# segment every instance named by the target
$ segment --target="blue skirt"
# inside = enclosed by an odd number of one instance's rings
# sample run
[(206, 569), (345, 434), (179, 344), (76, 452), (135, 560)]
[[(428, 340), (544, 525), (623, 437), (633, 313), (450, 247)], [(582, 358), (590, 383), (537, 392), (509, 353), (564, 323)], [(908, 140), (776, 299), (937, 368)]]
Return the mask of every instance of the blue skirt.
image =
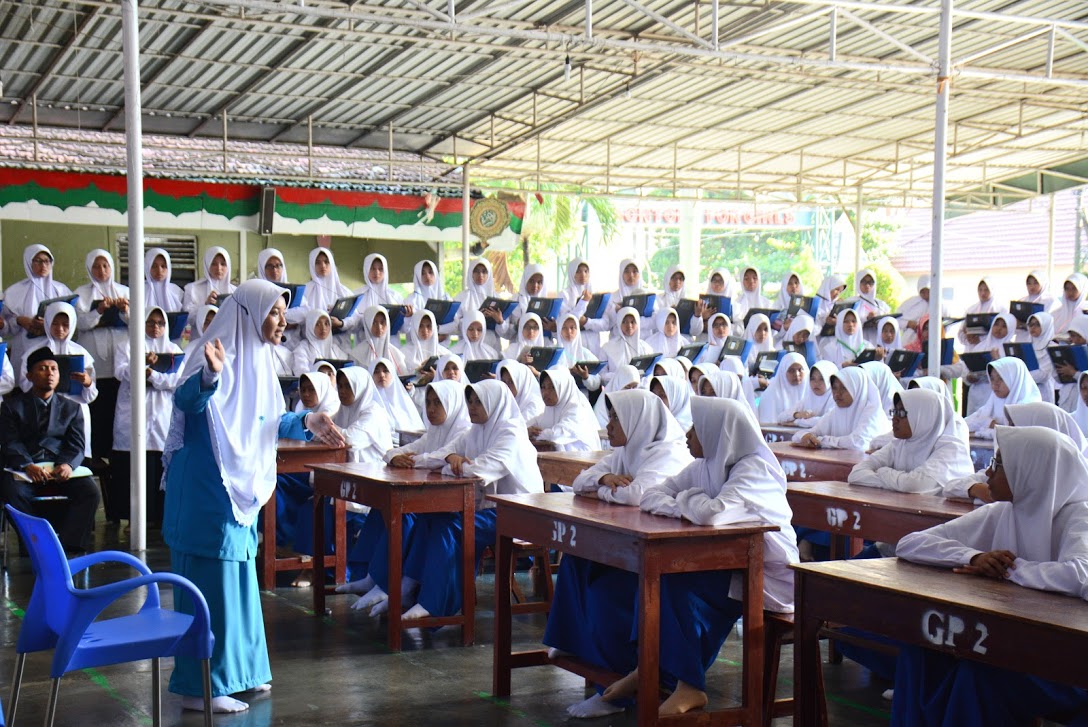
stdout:
[[(418, 602), (433, 616), (450, 616), (458, 613), (462, 606), (462, 558), (460, 542), (462, 528), (460, 513), (420, 514), (415, 525), (411, 546), (405, 556), (404, 574), (421, 581)], [(496, 544), (496, 511), (492, 508), (477, 511), (474, 520), (475, 533), (474, 544), (475, 548), (474, 557), (477, 570), (483, 549)], [(422, 571), (419, 578), (415, 576), (421, 563)]]
[[(202, 557), (171, 551), (171, 565), (173, 572), (191, 580), (205, 597), (209, 607), (212, 631), (215, 639), (211, 663), (212, 696), (223, 696), (241, 692), (272, 681), (254, 558), (243, 561), (228, 561)], [(201, 660), (177, 655), (168, 690), (179, 695), (199, 697), (203, 695)], [(174, 607), (179, 613), (194, 614), (194, 602), (183, 592), (174, 589)]]

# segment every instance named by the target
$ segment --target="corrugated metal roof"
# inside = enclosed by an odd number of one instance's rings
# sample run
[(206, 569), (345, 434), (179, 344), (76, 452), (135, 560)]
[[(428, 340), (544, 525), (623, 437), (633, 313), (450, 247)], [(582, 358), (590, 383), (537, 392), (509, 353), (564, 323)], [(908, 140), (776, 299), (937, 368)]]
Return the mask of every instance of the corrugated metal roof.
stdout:
[[(634, 0), (593, 0), (593, 40), (584, 37), (585, 0), (457, 0), (452, 23), (446, 0), (372, 0), (365, 4), (332, 0), (144, 0), (140, 2), (144, 123), (150, 158), (157, 171), (242, 173), (252, 168), (291, 179), (367, 175), (376, 158), (388, 160), (391, 131), (395, 179), (454, 181), (449, 173), (461, 159), (472, 158), (474, 179), (510, 178), (582, 184), (610, 192), (640, 184), (666, 183), (679, 189), (742, 190), (751, 195), (827, 197), (862, 186), (874, 201), (926, 199), (931, 183), (934, 85), (931, 60), (937, 55), (939, 0), (838, 3), (835, 60), (830, 59), (830, 18), (837, 0), (768, 0), (720, 4), (719, 53), (713, 50), (710, 3), (668, 0)], [(958, 60), (951, 105), (949, 195), (961, 195), (987, 182), (1088, 156), (1088, 8), (1082, 0), (960, 0), (954, 21), (953, 58)], [(108, 0), (27, 0), (0, 4), (0, 152), (0, 163), (123, 167), (123, 68), (119, 6)], [(37, 99), (38, 158), (27, 133)], [(334, 146), (370, 147), (373, 159), (331, 150)], [(226, 165), (222, 153), (224, 114), (228, 140)]]

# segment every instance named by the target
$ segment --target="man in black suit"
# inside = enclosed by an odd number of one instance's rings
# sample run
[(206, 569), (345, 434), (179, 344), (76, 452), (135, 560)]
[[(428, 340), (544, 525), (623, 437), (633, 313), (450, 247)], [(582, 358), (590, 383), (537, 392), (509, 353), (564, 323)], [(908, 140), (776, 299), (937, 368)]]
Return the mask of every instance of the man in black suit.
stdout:
[[(5, 470), (0, 478), (0, 499), (22, 512), (36, 515), (33, 498), (41, 493), (60, 494), (68, 498), (67, 508), (59, 524), (58, 536), (66, 551), (85, 551), (88, 547), (100, 496), (97, 484), (92, 477), (72, 477), (72, 473), (82, 463), (85, 449), (84, 422), (81, 406), (55, 393), (59, 380), (59, 370), (55, 355), (46, 346), (33, 351), (28, 358), (26, 376), (32, 384), (31, 390), (5, 397), (0, 410), (0, 436)], [(17, 479), (7, 469), (16, 470), (25, 474), (32, 482)], [(34, 463), (54, 462), (53, 470), (47, 470)]]

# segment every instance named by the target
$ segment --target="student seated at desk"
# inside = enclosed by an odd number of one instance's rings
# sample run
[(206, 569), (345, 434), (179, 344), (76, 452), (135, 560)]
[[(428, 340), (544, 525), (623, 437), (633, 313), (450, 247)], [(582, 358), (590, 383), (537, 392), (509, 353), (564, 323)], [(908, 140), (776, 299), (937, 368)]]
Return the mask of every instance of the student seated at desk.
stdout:
[(987, 366), (992, 392), (987, 402), (965, 420), (972, 436), (988, 439), (992, 439), (995, 426), (1009, 424), (1004, 411), (1007, 405), (1041, 400), (1038, 390), (1025, 364), (1019, 359), (1011, 357), (1004, 357), (991, 362)]
[(792, 441), (811, 448), (855, 449), (862, 452), (866, 451), (872, 438), (889, 430), (890, 424), (887, 414), (882, 410), (878, 391), (867, 374), (858, 367), (847, 367), (830, 376), (832, 396), (835, 405), (807, 432), (795, 434)]
[(680, 426), (682, 431), (686, 431), (691, 425), (690, 403), (692, 398), (689, 386), (681, 380), (668, 376), (655, 376), (650, 379), (649, 391), (660, 398)]
[[(478, 478), (475, 524), (475, 558), (477, 566), (484, 548), (494, 546), (496, 539), (496, 519), (494, 506), (484, 500), (486, 494), (516, 494), (543, 491), (543, 484), (536, 460), (536, 451), (529, 439), (526, 424), (508, 387), (498, 381), (490, 380), (467, 385), (465, 395), (471, 426), (468, 435), (431, 452), (418, 454), (414, 462), (417, 468), (442, 469), (444, 474)], [(461, 517), (459, 513), (425, 514), (417, 518), (416, 531), (405, 562), (423, 563), (417, 603), (403, 615), (407, 619), (454, 615), (461, 609), (461, 558), (460, 547)], [(411, 552), (416, 548), (423, 548), (421, 553)]]
[[(988, 485), (995, 502), (942, 525), (902, 537), (896, 554), (905, 560), (952, 569), (948, 577), (977, 576), (1009, 581), (1020, 586), (1088, 599), (1088, 464), (1069, 438), (1043, 427), (996, 427), (998, 452), (987, 471)], [(911, 646), (899, 649), (891, 724), (916, 726), (997, 727), (1028, 724), (1035, 718), (1060, 717), (1062, 721), (1088, 715), (1088, 690), (1081, 689)]]
[(758, 401), (758, 411), (759, 423), (770, 425), (792, 422), (795, 413), (809, 388), (809, 367), (801, 353), (791, 352), (784, 355), (778, 366), (778, 372), (772, 379)]
[(609, 418), (606, 395), (614, 392), (639, 388), (642, 380), (640, 372), (634, 366), (625, 365), (618, 368), (612, 379), (605, 385), (603, 392), (594, 405), (594, 411), (601, 429), (608, 425)]
[[(698, 399), (692, 403), (694, 425), (687, 435), (687, 447), (696, 460), (658, 487), (644, 493), (639, 508), (661, 516), (686, 519), (698, 525), (718, 526), (760, 520), (778, 526), (779, 531), (764, 534), (764, 607), (772, 612), (792, 613), (794, 588), (790, 564), (798, 562), (796, 539), (791, 523), (793, 513), (786, 499), (785, 475), (776, 457), (771, 453), (751, 412), (739, 402), (720, 399)], [(666, 688), (676, 688), (660, 707), (659, 715), (678, 714), (706, 706), (705, 675), (743, 609), (743, 572), (710, 571), (706, 572), (668, 574), (661, 578), (661, 678)], [(601, 698), (608, 702), (633, 696), (639, 683), (636, 669), (606, 690)], [(633, 637), (638, 627), (632, 622)]]
[(940, 494), (943, 483), (974, 474), (965, 430), (955, 428), (955, 415), (950, 402), (942, 395), (922, 388), (895, 393), (891, 424), (894, 440), (854, 466), (848, 477), (850, 484), (918, 494)]
[(291, 355), (292, 369), (295, 375), (299, 376), (315, 369), (314, 362), (318, 360), (344, 360), (350, 358), (349, 354), (339, 346), (333, 335), (332, 320), (328, 313), (323, 310), (314, 309), (307, 312), (302, 327), (302, 341), (298, 343)]
[(880, 361), (871, 361), (859, 365), (869, 376), (871, 380), (876, 387), (880, 397), (882, 409), (886, 412), (894, 406), (893, 398), (895, 394), (903, 391), (903, 386), (888, 366)]
[(412, 383), (410, 393), (412, 400), (420, 414), (425, 413), (425, 394), (426, 386), (432, 382), (446, 380), (461, 383), (463, 379), (464, 362), (458, 354), (447, 353), (439, 358), (434, 368), (423, 372)]
[[(550, 647), (549, 654), (573, 654), (583, 660), (617, 673), (627, 673), (637, 665), (637, 653), (630, 640), (632, 624), (637, 623), (635, 605), (639, 583), (637, 574), (603, 565), (568, 554), (562, 560), (543, 642)], [(685, 468), (693, 460), (683, 443), (683, 433), (660, 399), (644, 390), (631, 390), (606, 394), (609, 417), (607, 429), (612, 451), (597, 463), (580, 474), (573, 482), (575, 493), (620, 505), (637, 506), (645, 494)], [(598, 685), (598, 694), (568, 708), (571, 717), (590, 718), (622, 711), (622, 707), (605, 702), (600, 695), (605, 685)]]
[[(417, 455), (456, 445), (466, 436), (470, 427), (463, 386), (458, 382), (446, 380), (433, 382), (425, 387), (427, 429), (419, 439), (406, 445), (388, 450), (382, 457), (390, 467), (415, 468)], [(374, 594), (360, 599), (353, 605), (353, 609), (377, 608), (379, 613), (388, 608), (388, 534), (382, 517), (377, 513), (368, 518), (352, 551), (353, 570), (366, 572), (365, 577), (337, 587), (335, 592), (342, 593)], [(422, 563), (405, 561), (403, 573), (402, 590), (409, 596), (422, 576)], [(406, 514), (402, 521), (402, 548), (406, 553), (413, 538), (416, 514)], [(422, 556), (422, 548), (410, 551)]]
[[(460, 319), (460, 340), (451, 348), (451, 352), (458, 355), (466, 362), (477, 360), (497, 360), (502, 358), (501, 352), (489, 343), (486, 336), (486, 320), (483, 313), (478, 310), (473, 309), (464, 312)], [(497, 341), (497, 337), (491, 336)]]
[(394, 364), (390, 359), (382, 358), (370, 363), (369, 370), (378, 394), (377, 399), (385, 408), (394, 430), (394, 443), (399, 445), (399, 439), (395, 432), (404, 431), (419, 431), (423, 429), (423, 421), (407, 390), (394, 373)]
[(808, 386), (801, 400), (788, 419), (781, 423), (806, 428), (812, 428), (827, 412), (834, 405), (831, 394), (830, 379), (839, 369), (829, 361), (818, 361), (809, 369)]
[(508, 387), (525, 422), (531, 421), (542, 413), (545, 408), (541, 394), (539, 382), (528, 366), (517, 361), (506, 359), (499, 366), (499, 380)]
[(568, 369), (558, 368), (542, 372), (540, 376), (540, 390), (545, 407), (543, 412), (529, 422), (529, 435), (532, 440), (554, 444), (556, 451), (597, 451), (601, 449), (598, 423), (587, 398), (580, 393), (573, 377)]

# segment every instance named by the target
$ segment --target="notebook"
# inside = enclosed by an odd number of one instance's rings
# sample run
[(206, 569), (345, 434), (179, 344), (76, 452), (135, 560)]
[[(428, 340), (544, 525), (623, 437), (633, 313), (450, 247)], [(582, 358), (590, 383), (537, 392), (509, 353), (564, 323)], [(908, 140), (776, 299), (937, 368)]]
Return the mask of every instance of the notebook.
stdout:
[(556, 365), (562, 357), (563, 349), (558, 347), (545, 347), (535, 346), (529, 348), (529, 353), (531, 360), (530, 365), (540, 373)]
[(391, 336), (398, 336), (406, 320), (407, 306), (396, 304), (382, 304), (382, 307), (386, 309), (388, 316), (389, 332)]
[(611, 293), (595, 293), (587, 303), (585, 315), (588, 319), (599, 319), (603, 317), (611, 300)]
[(921, 357), (921, 353), (899, 349), (893, 351), (888, 363), (889, 368), (895, 373), (899, 373), (902, 378), (910, 378), (914, 376), (918, 366)]
[(711, 294), (702, 294), (700, 298), (706, 308), (711, 310), (712, 314), (720, 312), (732, 319), (732, 299), (726, 296)]
[(1026, 327), (1027, 320), (1033, 315), (1037, 313), (1044, 312), (1045, 306), (1040, 303), (1034, 303), (1022, 301), (1010, 301), (1010, 312), (1018, 321), (1018, 328), (1022, 328)]
[[(111, 306), (101, 314), (98, 322), (94, 328), (120, 328), (127, 327), (127, 324), (123, 318), (120, 309), (115, 306)], [(104, 301), (100, 300), (94, 300), (91, 305), (92, 309), (96, 309)]]
[(998, 314), (994, 313), (975, 313), (966, 315), (964, 329), (967, 334), (976, 335), (984, 335), (988, 334), (991, 324)]
[(803, 344), (783, 343), (783, 351), (786, 353), (795, 352), (800, 354), (804, 357), (806, 362), (810, 367), (820, 359), (817, 358), (816, 345), (811, 341), (807, 341)]
[(56, 392), (76, 396), (80, 395), (84, 388), (81, 382), (71, 380), (70, 375), (74, 373), (85, 373), (84, 355), (59, 355), (55, 356), (59, 371), (59, 379)]
[(171, 374), (178, 372), (184, 360), (184, 353), (157, 353), (155, 363), (150, 366), (152, 370), (160, 373)]
[(433, 314), (437, 325), (447, 325), (453, 321), (461, 305), (460, 301), (446, 301), (435, 299), (427, 299), (424, 307)]
[(860, 364), (877, 360), (876, 349), (865, 349), (858, 354), (855, 359), (855, 363)]
[[(517, 305), (517, 300), (508, 300), (492, 296), (488, 296), (478, 310), (483, 311), (490, 308), (493, 308), (499, 311), (504, 321), (513, 313)], [(496, 326), (495, 322), (489, 318), (485, 318), (487, 330), (494, 330)]]
[[(60, 302), (67, 303), (73, 306), (79, 295), (73, 294), (61, 296), (42, 300), (39, 304), (36, 315), (37, 318), (44, 319), (46, 309), (50, 304)], [(76, 321), (69, 322), (74, 331)]]
[(744, 318), (743, 324), (746, 328), (752, 316), (758, 314), (762, 314), (767, 316), (772, 325), (782, 313), (781, 309), (750, 308)]
[(536, 314), (543, 320), (554, 320), (558, 318), (560, 309), (563, 302), (561, 298), (553, 298), (531, 297), (529, 303), (527, 312)]
[(182, 311), (167, 312), (167, 323), (171, 340), (180, 340), (187, 325), (189, 316), (188, 312)]
[(814, 297), (804, 296), (791, 296), (787, 311), (787, 317), (791, 318), (796, 317), (799, 313), (804, 312), (815, 319), (819, 309), (819, 299)]
[(623, 298), (621, 307), (631, 307), (638, 311), (640, 316), (644, 318), (652, 316), (654, 311), (654, 307), (656, 302), (656, 294), (652, 293), (645, 293), (641, 294), (627, 296)]
[(680, 332), (685, 335), (690, 334), (691, 323), (693, 319), (695, 306), (697, 301), (689, 299), (680, 299), (674, 307), (676, 311), (678, 319)]
[(982, 351), (978, 352), (968, 352), (960, 354), (960, 360), (965, 364), (969, 371), (977, 373), (986, 372), (988, 364), (993, 360), (992, 352), (987, 351)]
[(706, 347), (707, 343), (693, 343), (680, 348), (677, 354), (677, 357), (685, 357), (694, 364), (699, 362), (698, 359)]
[(577, 361), (576, 366), (581, 367), (585, 367), (588, 371), (590, 375), (599, 375), (605, 368), (608, 362), (596, 361)]
[(1005, 343), (1004, 346), (1005, 355), (1021, 359), (1025, 364), (1029, 371), (1039, 369), (1039, 363), (1032, 345), (1029, 343)]
[(646, 376), (652, 369), (655, 364), (662, 358), (662, 354), (658, 353), (653, 353), (648, 355), (632, 357), (628, 363), (638, 369), (642, 376)]
[(278, 286), (288, 290), (290, 293), (290, 301), (288, 305), (289, 310), (300, 306), (304, 296), (306, 285), (304, 284), (281, 283), (277, 283)]
[(737, 356), (746, 362), (753, 346), (752, 342), (742, 337), (730, 335), (726, 339), (722, 348), (722, 356), (728, 355)]
[(465, 375), (470, 383), (476, 383), (487, 378), (487, 374), (495, 374), (502, 359), (477, 359), (465, 363), (464, 370)]
[(757, 373), (766, 377), (773, 377), (777, 371), (779, 359), (780, 351), (762, 351), (757, 354), (755, 368)]
[[(1088, 370), (1088, 346), (1066, 345), (1048, 347), (1047, 352), (1056, 369), (1060, 365), (1072, 365), (1078, 372)], [(1060, 377), (1061, 383), (1073, 383), (1073, 379), (1066, 380), (1066, 377)]]
[(822, 337), (831, 337), (835, 335), (836, 331), (836, 323), (839, 315), (848, 310), (856, 310), (856, 303), (836, 303), (829, 314), (827, 320), (835, 319), (834, 321), (825, 323), (818, 335)]
[[(954, 361), (955, 355), (954, 346), (955, 340), (952, 338), (943, 338), (941, 341), (941, 366), (950, 366)], [(928, 368), (928, 342), (923, 348), (920, 359), (919, 366), (923, 368)]]
[(361, 295), (351, 295), (337, 300), (329, 311), (331, 317), (343, 321), (351, 317), (355, 312), (363, 296)]

